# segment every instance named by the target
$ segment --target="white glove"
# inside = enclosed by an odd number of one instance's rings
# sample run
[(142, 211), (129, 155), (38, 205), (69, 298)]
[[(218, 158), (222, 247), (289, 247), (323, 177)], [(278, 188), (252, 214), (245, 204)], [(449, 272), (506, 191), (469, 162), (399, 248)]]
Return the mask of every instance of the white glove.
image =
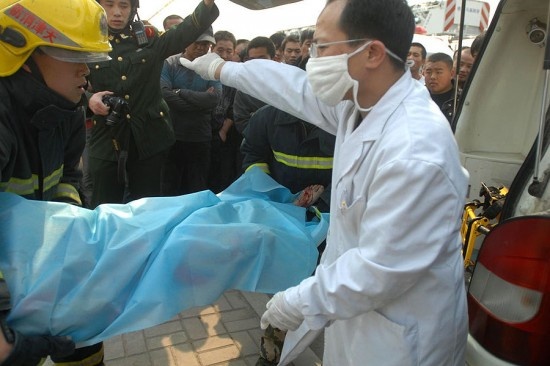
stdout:
[(191, 61), (183, 57), (180, 58), (180, 64), (185, 67), (194, 71), (205, 80), (216, 80), (215, 73), (218, 67), (225, 62), (218, 54), (214, 52), (210, 52), (203, 56), (197, 58)]
[(278, 292), (269, 301), (266, 305), (267, 309), (262, 316), (260, 324), (262, 329), (266, 329), (269, 324), (273, 327), (282, 330), (296, 330), (304, 320), (304, 317), (297, 307), (291, 305), (285, 298), (285, 292)]

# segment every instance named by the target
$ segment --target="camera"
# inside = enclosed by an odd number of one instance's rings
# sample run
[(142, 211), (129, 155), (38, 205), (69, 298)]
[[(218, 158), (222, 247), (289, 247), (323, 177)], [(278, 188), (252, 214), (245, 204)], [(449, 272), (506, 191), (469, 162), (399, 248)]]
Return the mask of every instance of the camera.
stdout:
[(110, 108), (110, 112), (106, 119), (106, 125), (111, 127), (117, 125), (125, 119), (127, 114), (129, 110), (129, 106), (127, 101), (120, 97), (113, 96), (109, 95), (104, 95), (101, 101)]
[(530, 20), (526, 30), (529, 40), (534, 44), (538, 45), (542, 47), (546, 38), (546, 24), (543, 23), (536, 18)]

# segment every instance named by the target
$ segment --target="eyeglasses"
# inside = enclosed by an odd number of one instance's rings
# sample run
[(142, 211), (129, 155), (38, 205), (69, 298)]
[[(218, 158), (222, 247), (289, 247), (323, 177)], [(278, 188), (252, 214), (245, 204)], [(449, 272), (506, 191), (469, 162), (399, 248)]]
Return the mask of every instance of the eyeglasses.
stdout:
[(310, 47), (309, 48), (309, 53), (311, 58), (315, 58), (319, 56), (318, 54), (318, 50), (321, 49), (325, 48), (331, 45), (337, 44), (350, 43), (363, 41), (367, 41), (370, 39), (365, 38), (363, 39), (358, 39), (348, 40), (338, 41), (323, 43), (312, 42)]

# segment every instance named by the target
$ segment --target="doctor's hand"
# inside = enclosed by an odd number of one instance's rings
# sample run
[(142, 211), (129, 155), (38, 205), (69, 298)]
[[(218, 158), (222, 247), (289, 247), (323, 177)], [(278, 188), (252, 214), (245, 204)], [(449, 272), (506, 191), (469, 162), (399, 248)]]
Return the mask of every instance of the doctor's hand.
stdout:
[(196, 58), (192, 61), (189, 60), (183, 57), (180, 58), (180, 64), (185, 67), (194, 71), (201, 77), (206, 80), (216, 80), (220, 77), (218, 73), (218, 78), (216, 78), (216, 72), (218, 68), (226, 62), (215, 52), (210, 52), (203, 56)]
[(282, 330), (296, 330), (305, 319), (299, 309), (288, 302), (285, 297), (285, 292), (278, 292), (273, 297), (266, 305), (267, 309), (262, 316), (260, 324), (262, 329), (266, 329), (269, 324), (275, 328)]

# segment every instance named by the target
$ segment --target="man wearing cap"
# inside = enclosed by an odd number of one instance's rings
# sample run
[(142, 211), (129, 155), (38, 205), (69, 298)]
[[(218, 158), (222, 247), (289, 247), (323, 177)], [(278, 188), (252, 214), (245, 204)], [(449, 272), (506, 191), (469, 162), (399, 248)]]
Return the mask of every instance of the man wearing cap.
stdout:
[[(93, 114), (93, 129), (89, 144), (89, 169), (93, 179), (92, 208), (102, 203), (122, 203), (141, 198), (161, 195), (161, 175), (167, 154), (175, 139), (168, 108), (161, 95), (159, 80), (165, 58), (180, 52), (198, 38), (220, 14), (213, 0), (202, 0), (191, 15), (187, 16), (180, 24), (159, 35), (153, 27), (143, 25), (137, 16), (138, 0), (97, 0), (106, 12), (109, 31), (109, 40), (114, 50), (110, 53), (112, 61), (89, 63), (91, 71), (89, 79), (93, 93), (90, 97), (88, 105)], [(112, 103), (106, 103), (105, 96), (116, 97)], [(116, 119), (111, 119), (113, 112), (118, 113)]]
[[(106, 17), (103, 9), (91, 0), (0, 0), (0, 110), (0, 191), (14, 193), (33, 200), (57, 201), (80, 205), (79, 184), (81, 173), (78, 166), (85, 142), (83, 98), (89, 72), (88, 62), (103, 62), (110, 59), (108, 53), (111, 49), (107, 37)], [(11, 304), (8, 288), (0, 271), (0, 365), (36, 365), (49, 354), (53, 359), (64, 357), (75, 364), (100, 365), (103, 361), (102, 343), (75, 350), (73, 342), (65, 337), (39, 336), (26, 336), (8, 326), (7, 319)]]
[(211, 127), (212, 112), (218, 103), (222, 93), (222, 86), (220, 82), (205, 80), (193, 71), (181, 65), (180, 61), (181, 57), (191, 61), (209, 52), (211, 46), (216, 44), (212, 27), (210, 27), (202, 34), (180, 54), (174, 55), (165, 60), (161, 76), (161, 85), (162, 95), (170, 108), (170, 116), (172, 120), (176, 138), (176, 142), (170, 150), (165, 170), (163, 176), (163, 194), (168, 195), (177, 195), (186, 194), (208, 189), (208, 180), (211, 157), (212, 125)]

